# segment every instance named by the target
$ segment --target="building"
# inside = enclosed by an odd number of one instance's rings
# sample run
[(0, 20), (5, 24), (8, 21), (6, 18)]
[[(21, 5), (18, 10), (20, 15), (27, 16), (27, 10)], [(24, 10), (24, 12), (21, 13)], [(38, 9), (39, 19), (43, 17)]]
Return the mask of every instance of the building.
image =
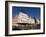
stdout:
[[(27, 29), (28, 27), (28, 29), (32, 27), (33, 28), (32, 26), (34, 26), (34, 27), (38, 24), (40, 24), (40, 21), (39, 20), (35, 18), (34, 20), (34, 18), (30, 16), (30, 17), (26, 14), (22, 12), (20, 12), (20, 13), (12, 18), (12, 24), (14, 29), (15, 25), (17, 28), (22, 29)], [(20, 26), (20, 27), (19, 28), (19, 26)]]

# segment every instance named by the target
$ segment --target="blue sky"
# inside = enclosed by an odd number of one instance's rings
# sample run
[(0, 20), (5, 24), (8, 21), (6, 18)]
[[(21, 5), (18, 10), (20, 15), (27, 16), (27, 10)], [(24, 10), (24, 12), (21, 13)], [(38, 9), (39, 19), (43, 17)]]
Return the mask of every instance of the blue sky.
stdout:
[(20, 13), (18, 12), (23, 12), (27, 14), (29, 16), (35, 17), (40, 19), (40, 8), (38, 7), (19, 7), (13, 6), (12, 9), (12, 16), (16, 16), (16, 15)]

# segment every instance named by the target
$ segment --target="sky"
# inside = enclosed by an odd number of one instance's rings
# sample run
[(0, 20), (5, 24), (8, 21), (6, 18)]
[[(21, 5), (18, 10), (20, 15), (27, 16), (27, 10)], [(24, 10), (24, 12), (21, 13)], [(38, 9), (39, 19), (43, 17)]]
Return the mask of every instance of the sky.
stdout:
[(40, 8), (38, 7), (21, 7), (13, 6), (12, 9), (12, 16), (16, 16), (16, 15), (20, 13), (18, 12), (22, 12), (28, 15), (29, 16), (35, 17), (40, 19)]

